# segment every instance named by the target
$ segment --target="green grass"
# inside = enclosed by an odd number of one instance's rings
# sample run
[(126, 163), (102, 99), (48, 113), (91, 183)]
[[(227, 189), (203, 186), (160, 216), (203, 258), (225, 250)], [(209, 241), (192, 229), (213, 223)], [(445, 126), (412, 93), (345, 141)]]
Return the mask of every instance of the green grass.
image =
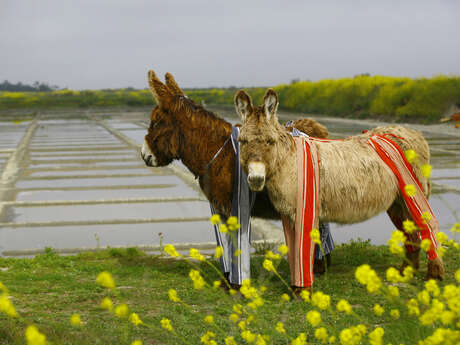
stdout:
[[(85, 253), (74, 256), (58, 256), (51, 250), (32, 259), (0, 258), (0, 281), (8, 287), (13, 303), (22, 318), (9, 320), (4, 314), (0, 314), (0, 344), (24, 344), (24, 330), (27, 325), (34, 324), (45, 334), (50, 344), (129, 344), (136, 339), (141, 339), (144, 344), (182, 344), (182, 340), (159, 327), (162, 317), (169, 318), (177, 332), (190, 344), (200, 344), (200, 338), (208, 329), (217, 333), (220, 345), (225, 335), (236, 335), (237, 343), (242, 343), (237, 327), (228, 320), (233, 303), (246, 303), (240, 295), (230, 296), (219, 289), (206, 288), (203, 292), (194, 290), (188, 276), (191, 266), (187, 261), (146, 255), (135, 249), (123, 250), (114, 249), (95, 253)], [(354, 271), (360, 265), (368, 263), (383, 277), (386, 269), (392, 265), (399, 267), (400, 259), (390, 254), (387, 247), (372, 246), (367, 242), (359, 241), (338, 247), (333, 253), (333, 263), (327, 275), (315, 279), (315, 290), (331, 295), (333, 307), (341, 298), (348, 299), (358, 317), (322, 311), (323, 320), (329, 332), (336, 330), (337, 335), (344, 328), (361, 323), (365, 324), (369, 331), (378, 326), (385, 327), (384, 343), (410, 344), (431, 334), (435, 328), (420, 325), (417, 319), (407, 316), (407, 310), (398, 301), (389, 303), (384, 296), (372, 296), (354, 279)], [(263, 256), (254, 256), (252, 260), (252, 274), (254, 286), (266, 285), (268, 289), (263, 296), (265, 303), (258, 311), (255, 320), (250, 329), (270, 336), (272, 344), (287, 344), (286, 337), (278, 334), (273, 327), (279, 320), (284, 323), (290, 339), (305, 331), (310, 343), (316, 342), (312, 337), (312, 327), (305, 322), (305, 313), (313, 307), (299, 300), (286, 303), (280, 302), (280, 294), (288, 292), (281, 281), (262, 268)], [(99, 304), (105, 296), (112, 296), (114, 303), (127, 303), (131, 311), (137, 313), (148, 326), (136, 327), (100, 308)], [(410, 285), (400, 287), (402, 298), (413, 297), (415, 289), (423, 289), (426, 262), (421, 258), (422, 267)], [(449, 250), (444, 259), (447, 270), (447, 278), (440, 285), (454, 283), (454, 271), (460, 267), (458, 253)], [(97, 285), (95, 278), (103, 270), (111, 272), (117, 284), (118, 296), (111, 295), (109, 291)], [(202, 262), (199, 266), (208, 283), (220, 279), (216, 272)], [(187, 303), (188, 307), (168, 301), (168, 291), (172, 288), (176, 289), (181, 299)], [(213, 314), (224, 334), (202, 321), (207, 314)], [(84, 323), (81, 327), (72, 327), (69, 320), (72, 313), (79, 313)], [(379, 303), (385, 307), (386, 313), (380, 318), (371, 312), (374, 303)], [(278, 268), (281, 276), (288, 280), (288, 263), (283, 259)], [(401, 319), (395, 322), (388, 314), (393, 307), (401, 310)]]

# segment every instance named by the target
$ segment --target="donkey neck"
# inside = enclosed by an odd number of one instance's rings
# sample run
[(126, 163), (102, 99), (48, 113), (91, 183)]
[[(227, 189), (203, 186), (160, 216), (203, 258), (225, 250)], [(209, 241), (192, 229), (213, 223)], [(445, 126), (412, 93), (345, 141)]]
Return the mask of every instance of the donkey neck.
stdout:
[(214, 114), (200, 107), (195, 110), (176, 122), (178, 126), (179, 134), (179, 158), (186, 167), (197, 177), (203, 176), (207, 169), (208, 164), (217, 152), (224, 144), (231, 134), (232, 129), (232, 125)]

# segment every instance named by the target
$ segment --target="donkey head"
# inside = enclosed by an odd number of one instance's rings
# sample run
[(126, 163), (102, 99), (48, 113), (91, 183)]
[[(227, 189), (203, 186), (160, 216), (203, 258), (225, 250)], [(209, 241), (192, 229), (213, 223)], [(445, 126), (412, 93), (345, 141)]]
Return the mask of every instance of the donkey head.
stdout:
[(256, 107), (253, 106), (250, 96), (245, 92), (241, 90), (235, 95), (235, 104), (236, 110), (243, 122), (238, 139), (240, 143), (240, 158), (242, 166), (248, 176), (248, 183), (250, 188), (254, 191), (261, 191), (264, 187), (266, 179), (271, 175), (276, 168), (277, 160), (277, 147), (283, 132), (277, 118), (276, 113), (278, 105), (278, 96), (274, 90), (268, 89), (264, 97), (263, 105)]
[(150, 125), (141, 150), (141, 155), (147, 166), (155, 167), (168, 165), (174, 159), (178, 158), (179, 146), (179, 134), (176, 126), (174, 122), (174, 114), (178, 109), (177, 103), (180, 102), (180, 99), (185, 97), (182, 91), (170, 73), (166, 73), (165, 78), (165, 85), (158, 79), (153, 70), (148, 71), (148, 80), (151, 91), (156, 101), (157, 105), (152, 111), (150, 115)]

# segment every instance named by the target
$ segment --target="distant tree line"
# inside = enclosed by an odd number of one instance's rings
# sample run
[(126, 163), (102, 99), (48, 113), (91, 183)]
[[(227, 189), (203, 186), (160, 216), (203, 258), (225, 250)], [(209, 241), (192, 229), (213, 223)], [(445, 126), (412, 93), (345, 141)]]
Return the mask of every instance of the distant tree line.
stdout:
[(17, 84), (11, 83), (7, 80), (4, 80), (0, 85), (0, 91), (21, 92), (25, 91), (32, 92), (42, 92), (58, 90), (59, 88), (58, 86), (54, 85), (50, 85), (46, 83), (35, 81), (32, 85), (24, 84), (21, 82), (15, 83)]

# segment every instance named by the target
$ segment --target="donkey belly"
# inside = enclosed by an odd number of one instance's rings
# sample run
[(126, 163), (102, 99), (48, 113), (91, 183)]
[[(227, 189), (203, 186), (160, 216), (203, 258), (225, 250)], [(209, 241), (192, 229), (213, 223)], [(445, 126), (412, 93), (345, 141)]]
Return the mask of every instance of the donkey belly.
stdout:
[(392, 172), (373, 150), (361, 147), (361, 152), (351, 152), (348, 156), (342, 152), (343, 159), (337, 159), (321, 166), (323, 175), (320, 181), (320, 220), (345, 224), (364, 221), (388, 209), (398, 196), (398, 187), (396, 178)]

